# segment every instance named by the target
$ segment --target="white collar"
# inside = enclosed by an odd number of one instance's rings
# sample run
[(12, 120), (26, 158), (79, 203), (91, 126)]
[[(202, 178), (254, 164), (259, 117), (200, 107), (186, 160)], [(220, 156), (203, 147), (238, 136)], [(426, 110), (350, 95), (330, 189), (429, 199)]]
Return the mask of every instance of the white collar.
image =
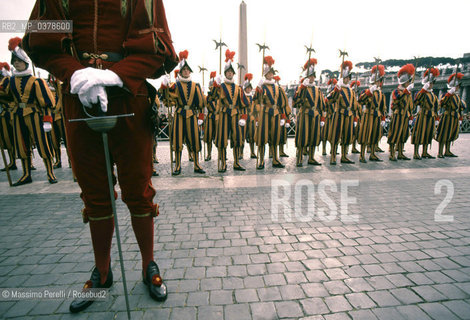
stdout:
[(191, 82), (191, 76), (190, 76), (186, 78), (183, 77), (178, 74), (177, 80), (181, 82)]
[(234, 79), (233, 77), (231, 80), (225, 77), (224, 78), (224, 82), (229, 84), (233, 84), (235, 80)]
[(275, 84), (275, 80), (273, 79), (271, 80), (265, 79), (264, 83), (267, 84), (271, 84), (269, 85)]
[(21, 77), (25, 76), (32, 75), (32, 71), (31, 69), (27, 69), (23, 71), (17, 71), (17, 70), (13, 68), (12, 71), (12, 75), (17, 77)]

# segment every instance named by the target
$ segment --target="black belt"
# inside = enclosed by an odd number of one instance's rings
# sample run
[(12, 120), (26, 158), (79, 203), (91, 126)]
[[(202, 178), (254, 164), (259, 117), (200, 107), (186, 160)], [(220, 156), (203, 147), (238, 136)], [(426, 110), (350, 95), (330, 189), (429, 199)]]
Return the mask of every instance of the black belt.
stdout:
[(115, 62), (117, 62), (123, 59), (124, 57), (122, 54), (113, 52), (105, 52), (98, 54), (96, 53), (80, 52), (78, 53), (80, 60), (95, 59), (100, 59), (104, 61)]

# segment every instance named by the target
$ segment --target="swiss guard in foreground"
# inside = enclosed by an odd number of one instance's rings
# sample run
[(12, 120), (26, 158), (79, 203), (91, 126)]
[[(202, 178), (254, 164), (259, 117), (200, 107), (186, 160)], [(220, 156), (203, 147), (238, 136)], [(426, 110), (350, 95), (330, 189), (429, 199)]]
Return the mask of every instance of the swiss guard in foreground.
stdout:
[(303, 154), (303, 150), (308, 147), (309, 151), (309, 157), (308, 164), (315, 165), (322, 165), (314, 159), (315, 149), (320, 144), (321, 138), (321, 122), (324, 124), (323, 113), (325, 109), (324, 102), (324, 97), (319, 88), (315, 86), (315, 66), (317, 62), (316, 58), (312, 58), (304, 64), (304, 69), (306, 73), (305, 78), (300, 86), (300, 90), (297, 94), (298, 103), (297, 104), (300, 108), (297, 115), (296, 145), (297, 151), (297, 159), (296, 163), (297, 167), (302, 167)]
[(328, 141), (329, 128), (331, 125), (331, 121), (335, 108), (336, 103), (331, 101), (326, 98), (331, 94), (335, 87), (337, 83), (337, 78), (330, 78), (327, 83), (327, 87), (326, 96), (324, 99), (324, 111), (322, 116), (322, 120), (323, 124), (321, 127), (322, 156), (327, 155), (326, 149), (326, 145)]
[[(463, 77), (463, 73), (453, 73), (448, 79), (448, 83), (447, 85), (449, 89), (447, 93), (441, 98), (440, 107), (445, 110), (441, 117), (437, 130), (436, 139), (439, 144), (439, 151), (438, 156), (439, 158), (448, 157), (457, 157), (457, 155), (453, 154), (450, 150), (451, 143), (458, 139), (459, 133), (459, 128), (463, 118), (462, 116), (463, 112), (466, 108), (466, 105), (459, 95), (460, 86)], [(444, 146), (445, 148), (445, 154), (444, 151)]]
[(23, 168), (23, 176), (12, 186), (18, 186), (32, 182), (31, 171), (32, 147), (32, 143), (36, 144), (40, 157), (43, 159), (47, 172), (48, 179), (51, 184), (58, 183), (53, 171), (53, 151), (46, 133), (51, 131), (53, 120), (51, 114), (55, 104), (55, 98), (44, 79), (34, 77), (30, 68), (31, 64), (31, 60), (21, 46), (21, 39), (17, 37), (10, 39), (8, 47), (12, 54), (11, 63), (14, 67), (13, 76), (5, 79), (0, 90), (0, 95), (10, 95), (14, 98), (13, 120), (13, 124), (15, 139), (15, 144), (17, 155), (21, 160)]
[[(160, 77), (164, 72), (173, 69), (177, 62), (166, 18), (162, 0), (108, 1), (95, 1), (83, 0), (69, 1), (41, 0), (36, 3), (29, 20), (74, 20), (73, 33), (28, 33), (22, 43), (38, 66), (47, 70), (64, 83), (64, 120), (86, 118), (83, 108), (98, 104), (102, 111), (112, 115), (134, 113), (134, 117), (120, 118), (114, 128), (108, 132), (109, 150), (115, 165), (123, 201), (129, 209), (131, 222), (142, 257), (143, 280), (151, 297), (159, 302), (167, 298), (167, 289), (161, 277), (158, 266), (154, 260), (154, 218), (159, 214), (158, 205), (153, 202), (155, 191), (151, 183), (152, 167), (152, 124), (149, 118), (150, 108), (146, 79)], [(85, 122), (66, 122), (68, 143), (73, 170), (76, 175), (85, 207), (82, 212), (84, 222), (89, 222), (96, 266), (84, 288), (110, 288), (113, 283), (110, 252), (114, 230), (114, 224), (102, 137), (101, 133), (93, 131)], [(76, 299), (70, 305), (70, 312), (79, 312), (92, 304), (93, 300)], [(93, 12), (106, 12), (97, 19)], [(153, 12), (146, 12), (148, 7), (153, 8)]]
[[(390, 127), (388, 134), (388, 143), (390, 146), (390, 161), (403, 160), (411, 160), (403, 154), (404, 146), (410, 134), (409, 131), (409, 123), (412, 120), (411, 115), (413, 108), (413, 99), (410, 91), (414, 88), (414, 82), (415, 67), (411, 64), (407, 64), (400, 69), (397, 75), (399, 84), (398, 88), (392, 92), (392, 101), (391, 108), (393, 113), (391, 118)], [(395, 152), (398, 151), (398, 157), (395, 157)]]
[[(435, 123), (437, 118), (438, 106), (439, 105), (437, 96), (433, 92), (433, 86), (440, 73), (437, 68), (429, 68), (424, 73), (422, 82), (423, 87), (417, 94), (414, 99), (414, 105), (419, 106), (419, 110), (415, 124), (412, 131), (411, 142), (414, 146), (414, 152), (413, 159), (421, 160), (423, 158), (435, 158), (428, 153), (428, 149), (435, 135)], [(419, 145), (423, 146), (422, 156), (419, 155)]]
[(366, 91), (361, 94), (358, 100), (359, 104), (366, 106), (361, 118), (360, 128), (357, 139), (359, 144), (361, 145), (360, 156), (360, 163), (366, 163), (365, 154), (367, 145), (371, 148), (371, 152), (369, 160), (379, 162), (383, 161), (376, 156), (377, 147), (381, 134), (381, 128), (385, 121), (386, 105), (385, 96), (381, 90), (381, 86), (385, 75), (385, 69), (383, 65), (377, 65), (372, 68), (369, 80), (370, 86)]
[(290, 128), (290, 121), (291, 109), (289, 105), (288, 100), (287, 94), (283, 88), (280, 84), (281, 77), (275, 76), (274, 78), (278, 87), (279, 85), (281, 104), (282, 106), (279, 111), (281, 113), (280, 130), (279, 154), (280, 157), (289, 157), (284, 150), (284, 146), (287, 145), (288, 133), (288, 128)]
[(224, 80), (221, 84), (219, 89), (218, 116), (216, 142), (219, 151), (218, 162), (218, 168), (219, 172), (225, 172), (227, 168), (226, 165), (226, 150), (228, 143), (228, 139), (230, 138), (233, 151), (234, 163), (233, 170), (246, 171), (239, 163), (240, 151), (245, 139), (245, 128), (247, 119), (247, 115), (244, 109), (248, 106), (248, 102), (241, 87), (235, 83), (235, 71), (232, 64), (235, 53), (227, 49), (224, 70)]
[[(186, 50), (179, 53), (180, 61), (178, 66), (179, 72), (176, 78), (176, 83), (169, 88), (171, 99), (176, 102), (176, 109), (174, 113), (172, 129), (172, 143), (176, 156), (176, 165), (172, 175), (179, 175), (181, 172), (181, 160), (183, 145), (185, 143), (194, 162), (194, 172), (202, 174), (206, 172), (200, 167), (198, 154), (201, 149), (201, 145), (198, 121), (198, 115), (204, 111), (205, 101), (200, 85), (192, 81), (191, 76), (192, 70), (187, 62), (188, 55), (188, 51)], [(170, 80), (166, 76), (162, 82), (162, 88), (168, 88)]]
[(284, 108), (280, 93), (279, 87), (275, 82), (274, 78), (275, 72), (273, 65), (275, 61), (271, 56), (264, 57), (263, 72), (264, 79), (261, 79), (256, 89), (255, 100), (257, 105), (258, 125), (256, 135), (256, 142), (258, 149), (258, 165), (257, 169), (264, 169), (265, 165), (264, 159), (265, 157), (265, 146), (268, 142), (273, 151), (273, 156), (272, 163), (273, 167), (282, 168), (286, 167), (279, 161), (278, 154), (278, 146), (280, 143), (281, 115), (280, 111)]
[[(11, 97), (4, 97), (2, 100), (0, 97), (0, 148), (7, 150), (9, 157), (9, 164), (4, 164), (7, 166), (0, 171), (13, 170), (17, 170), (16, 162), (15, 157), (14, 136), (13, 129), (11, 122), (12, 118), (12, 112), (9, 106)], [(0, 86), (1, 88), (4, 81), (8, 81), (11, 75), (10, 70), (11, 70), (9, 64), (5, 62), (0, 62)]]
[(341, 66), (341, 72), (342, 78), (339, 79), (334, 89), (327, 98), (330, 103), (336, 103), (334, 112), (331, 120), (331, 124), (329, 128), (329, 140), (332, 147), (330, 165), (336, 165), (336, 155), (338, 144), (341, 144), (341, 163), (355, 163), (346, 157), (349, 145), (352, 143), (353, 135), (354, 123), (357, 124), (358, 108), (358, 104), (354, 93), (348, 84), (351, 78), (351, 71), (353, 67), (351, 61), (344, 61)]

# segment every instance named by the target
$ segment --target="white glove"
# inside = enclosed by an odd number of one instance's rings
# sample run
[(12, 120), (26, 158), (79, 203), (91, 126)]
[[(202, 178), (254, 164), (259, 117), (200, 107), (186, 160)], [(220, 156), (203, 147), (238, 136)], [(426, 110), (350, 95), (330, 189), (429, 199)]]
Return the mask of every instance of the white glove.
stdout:
[(451, 87), (448, 91), (449, 94), (454, 94), (456, 91), (456, 87)]
[(198, 118), (197, 124), (198, 122), (198, 126), (201, 126), (203, 124), (203, 120), (199, 119)]
[(89, 90), (94, 86), (115, 86), (122, 87), (123, 83), (119, 76), (111, 70), (103, 70), (89, 67), (87, 68), (78, 70), (74, 72), (71, 78), (70, 85), (71, 83), (71, 94), (83, 94)]
[(2, 75), (2, 76), (7, 77), (11, 76), (10, 75), (9, 71), (4, 68), (3, 67), (1, 71)]
[(307, 77), (302, 83), (303, 86), (308, 87), (310, 85), (310, 81)]
[(239, 119), (239, 123), (238, 121), (239, 126), (243, 126), (242, 127), (246, 125), (246, 120), (242, 119)]
[(165, 75), (162, 80), (162, 86), (166, 87), (167, 88), (168, 88), (170, 83), (170, 79), (169, 75)]
[(220, 86), (222, 82), (222, 79), (221, 75), (219, 75), (215, 78), (215, 82)]
[(406, 89), (410, 92), (411, 92), (411, 91), (414, 87), (414, 83), (412, 83), (408, 85)]
[(257, 87), (262, 88), (262, 87), (264, 83), (264, 79), (262, 77), (258, 83)]
[(257, 128), (258, 126), (258, 122), (257, 120), (255, 124), (256, 126)]
[(342, 89), (340, 88), (342, 87), (344, 82), (343, 83), (343, 78), (340, 78), (337, 83), (336, 86), (338, 89)]
[(49, 122), (43, 122), (43, 128), (45, 132), (50, 132), (52, 129), (52, 124)]
[(386, 122), (385, 121), (381, 121), (381, 126), (384, 127)]
[(409, 120), (409, 125), (412, 125), (413, 121), (414, 120)]
[(325, 122), (323, 121), (322, 122), (321, 120), (320, 125), (322, 128), (325, 124)]
[(280, 122), (280, 126), (284, 126), (285, 124), (285, 119), (281, 119)]
[(355, 122), (353, 123), (355, 128), (357, 125), (357, 121), (353, 121)]
[(286, 128), (290, 128), (290, 123), (288, 122), (286, 122), (285, 125)]
[(430, 83), (428, 82), (426, 82), (423, 87), (426, 91), (428, 91), (430, 86)]
[(462, 123), (462, 120), (459, 120), (459, 127)]
[(439, 122), (438, 120), (435, 120), (435, 126), (438, 126)]
[(377, 85), (374, 85), (369, 88), (369, 89), (371, 93), (372, 93), (377, 90)]
[(107, 112), (107, 108), (108, 100), (106, 91), (104, 87), (102, 86), (93, 86), (89, 91), (82, 94), (79, 94), (79, 98), (82, 104), (86, 107), (91, 108), (93, 104), (100, 103), (101, 109), (103, 112)]

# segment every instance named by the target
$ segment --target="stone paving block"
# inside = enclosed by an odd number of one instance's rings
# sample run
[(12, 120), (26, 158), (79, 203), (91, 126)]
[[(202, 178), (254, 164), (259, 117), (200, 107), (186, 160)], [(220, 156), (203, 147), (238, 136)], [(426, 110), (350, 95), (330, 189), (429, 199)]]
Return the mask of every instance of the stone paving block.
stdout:
[(235, 292), (235, 299), (237, 303), (239, 303), (258, 302), (259, 300), (256, 289), (236, 289)]
[(445, 307), (451, 311), (457, 316), (462, 319), (470, 319), (470, 304), (461, 300), (454, 300), (450, 301), (447, 301), (442, 303)]
[(366, 293), (375, 301), (379, 307), (384, 307), (400, 305), (400, 302), (396, 299), (393, 296), (390, 292), (386, 291), (374, 291)]
[(346, 294), (345, 297), (352, 306), (356, 309), (367, 309), (375, 307), (377, 305), (364, 293), (352, 293), (350, 294)]
[(414, 305), (404, 305), (402, 306), (397, 306), (396, 309), (402, 316), (404, 318), (408, 320), (418, 319), (427, 320), (431, 319), (427, 314), (422, 311), (418, 306)]
[(349, 314), (353, 320), (374, 320), (378, 319), (373, 313), (371, 310), (359, 310), (355, 311), (350, 311)]
[(317, 315), (322, 314), (329, 313), (329, 309), (328, 308), (321, 298), (310, 298), (301, 300), (300, 301), (303, 309), (307, 315)]
[(234, 305), (228, 305), (224, 306), (224, 319), (230, 320), (247, 319), (252, 319), (250, 311), (250, 306), (247, 304), (238, 304)]
[(251, 313), (253, 320), (271, 320), (278, 319), (276, 310), (275, 306), (273, 302), (261, 302), (257, 303), (250, 303)]
[(414, 304), (419, 303), (424, 301), (412, 291), (410, 289), (406, 288), (397, 288), (399, 289), (394, 289), (390, 290), (390, 293), (397, 299), (404, 304)]
[(354, 309), (353, 308), (347, 300), (342, 296), (329, 296), (324, 299), (325, 302), (328, 307), (331, 311), (335, 313), (337, 312), (348, 311), (352, 309)]
[(432, 318), (435, 319), (443, 319), (450, 320), (459, 319), (458, 317), (442, 304), (440, 303), (435, 302), (431, 303), (427, 303), (419, 304), (419, 307)]
[(372, 310), (375, 315), (376, 315), (378, 319), (383, 320), (405, 320), (406, 318), (395, 309), (397, 308), (376, 308)]
[(427, 302), (440, 301), (447, 300), (447, 298), (441, 293), (432, 287), (427, 285), (428, 286), (423, 286), (411, 287), (411, 289), (415, 291), (423, 300)]
[(276, 308), (277, 314), (279, 318), (289, 318), (287, 317), (297, 318), (304, 315), (303, 314), (303, 313), (300, 306), (298, 302), (294, 301), (283, 301), (281, 302), (276, 302), (274, 303)]
[(280, 300), (282, 299), (281, 295), (280, 290), (279, 288), (284, 288), (282, 287), (268, 287), (266, 288), (258, 288), (257, 291), (260, 301), (275, 301)]

